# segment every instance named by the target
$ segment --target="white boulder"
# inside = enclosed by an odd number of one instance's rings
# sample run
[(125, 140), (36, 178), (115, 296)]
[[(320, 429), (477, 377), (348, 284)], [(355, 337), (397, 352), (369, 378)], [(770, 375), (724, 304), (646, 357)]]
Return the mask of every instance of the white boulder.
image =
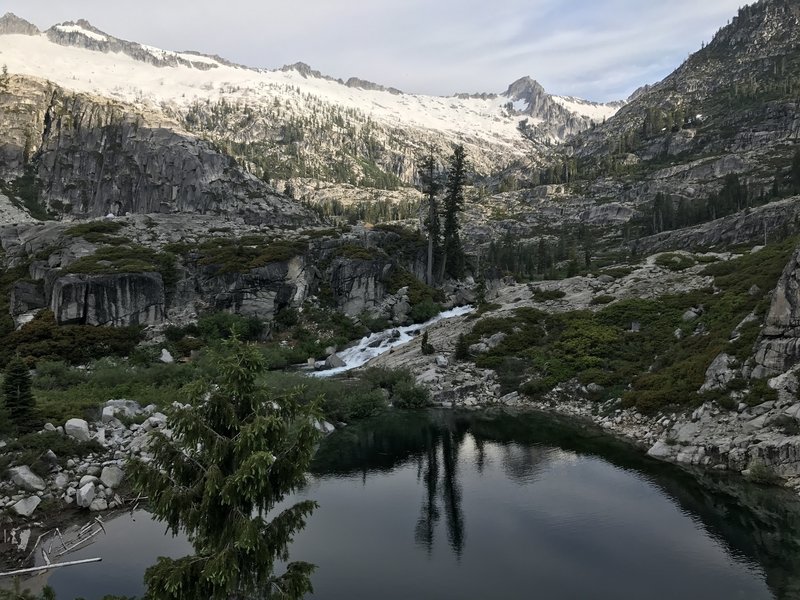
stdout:
[(103, 468), (102, 472), (100, 476), (100, 480), (106, 487), (114, 489), (119, 486), (124, 478), (124, 471), (117, 466), (111, 465)]
[(82, 508), (89, 508), (95, 498), (96, 494), (95, 483), (89, 482), (77, 490), (76, 499), (77, 505)]
[(66, 422), (64, 428), (67, 435), (79, 441), (86, 442), (90, 441), (90, 436), (88, 423), (82, 419), (73, 418)]
[(46, 485), (44, 480), (31, 471), (28, 466), (20, 466), (9, 469), (9, 477), (13, 483), (24, 490), (33, 492), (46, 490)]
[(32, 496), (20, 500), (14, 504), (11, 508), (17, 515), (24, 517), (30, 517), (42, 501), (38, 496)]

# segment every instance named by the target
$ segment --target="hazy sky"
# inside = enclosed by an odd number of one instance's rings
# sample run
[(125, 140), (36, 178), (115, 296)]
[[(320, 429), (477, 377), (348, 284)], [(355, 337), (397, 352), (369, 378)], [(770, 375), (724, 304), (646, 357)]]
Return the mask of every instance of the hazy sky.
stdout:
[(457, 92), (502, 91), (517, 78), (528, 74), (541, 82), (549, 92), (604, 101), (622, 98), (644, 83), (654, 83), (670, 72), (734, 15), (744, 0), (238, 0), (142, 0), (119, 2), (112, 0), (2, 0), (0, 9), (30, 20), (43, 29), (59, 22), (84, 18), (111, 35), (171, 50), (199, 50), (251, 66), (273, 68), (302, 60), (328, 75), (344, 78), (356, 76), (411, 92), (449, 95)]

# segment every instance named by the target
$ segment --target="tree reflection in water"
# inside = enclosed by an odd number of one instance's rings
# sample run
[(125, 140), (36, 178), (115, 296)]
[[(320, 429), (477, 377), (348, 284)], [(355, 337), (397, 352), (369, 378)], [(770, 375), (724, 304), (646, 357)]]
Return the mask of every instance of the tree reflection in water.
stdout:
[(375, 472), (388, 472), (405, 465), (416, 465), (419, 480), (424, 488), (414, 534), (415, 542), (430, 555), (433, 551), (437, 530), (443, 515), (449, 544), (458, 559), (464, 554), (466, 538), (462, 486), (459, 482), (459, 461), (472, 459), (479, 476), (492, 460), (498, 460), (504, 472), (511, 480), (524, 484), (534, 481), (553, 458), (566, 455), (596, 456), (622, 469), (633, 472), (661, 490), (688, 516), (696, 520), (733, 555), (746, 556), (764, 567), (767, 582), (777, 597), (800, 597), (800, 504), (795, 496), (782, 490), (751, 485), (742, 480), (708, 473), (691, 474), (673, 466), (654, 462), (629, 446), (596, 432), (549, 416), (421, 411), (391, 413), (338, 432), (323, 443), (312, 467), (313, 473), (322, 477), (360, 474), (366, 483)]

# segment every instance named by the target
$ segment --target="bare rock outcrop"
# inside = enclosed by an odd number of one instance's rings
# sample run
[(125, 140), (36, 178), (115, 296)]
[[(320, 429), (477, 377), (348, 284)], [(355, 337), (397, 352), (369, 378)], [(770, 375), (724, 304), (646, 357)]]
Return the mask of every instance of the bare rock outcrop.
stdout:
[(164, 284), (161, 275), (157, 273), (124, 273), (108, 275), (67, 275), (56, 279), (52, 290), (50, 305), (59, 324), (74, 324), (114, 326), (151, 325), (159, 324), (164, 320), (165, 306)]
[(800, 247), (792, 256), (783, 273), (775, 290), (762, 334), (756, 349), (755, 360), (756, 366), (751, 374), (755, 378), (761, 378), (786, 372), (800, 361)]

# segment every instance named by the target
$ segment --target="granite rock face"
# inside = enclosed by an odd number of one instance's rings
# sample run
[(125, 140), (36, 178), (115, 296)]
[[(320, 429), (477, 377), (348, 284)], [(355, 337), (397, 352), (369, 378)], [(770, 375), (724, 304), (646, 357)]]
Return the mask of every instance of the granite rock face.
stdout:
[(371, 260), (354, 260), (338, 258), (333, 261), (331, 268), (331, 287), (335, 301), (340, 310), (350, 316), (356, 316), (368, 310), (379, 306), (387, 292), (389, 278), (394, 267), (390, 260), (378, 258)]
[(276, 225), (293, 225), (316, 222), (316, 217), (298, 203), (278, 194), (264, 182), (240, 167), (234, 159), (218, 151), (211, 143), (184, 132), (177, 124), (157, 115), (112, 101), (101, 101), (89, 96), (70, 93), (50, 83), (12, 76), (7, 93), (0, 95), (0, 176), (9, 181), (24, 175), (37, 181), (38, 200), (47, 210), (79, 217), (174, 212), (225, 215), (235, 215), (253, 223)]
[(152, 325), (161, 323), (164, 319), (165, 303), (164, 285), (161, 275), (157, 273), (131, 273), (107, 275), (68, 275), (57, 279), (53, 286), (50, 304), (58, 324), (72, 324), (118, 326), (141, 325)]
[(792, 256), (783, 273), (774, 292), (770, 309), (767, 315), (764, 328), (756, 349), (755, 358), (756, 366), (751, 374), (755, 378), (761, 378), (786, 372), (800, 361), (800, 247)]
[(307, 297), (312, 286), (319, 276), (316, 267), (308, 264), (305, 257), (299, 256), (287, 261), (276, 262), (242, 273), (217, 273), (215, 267), (204, 269), (195, 277), (193, 289), (198, 295), (198, 299), (206, 302), (217, 310), (225, 310), (239, 314), (263, 318), (272, 319), (279, 310), (286, 307), (299, 307)]

